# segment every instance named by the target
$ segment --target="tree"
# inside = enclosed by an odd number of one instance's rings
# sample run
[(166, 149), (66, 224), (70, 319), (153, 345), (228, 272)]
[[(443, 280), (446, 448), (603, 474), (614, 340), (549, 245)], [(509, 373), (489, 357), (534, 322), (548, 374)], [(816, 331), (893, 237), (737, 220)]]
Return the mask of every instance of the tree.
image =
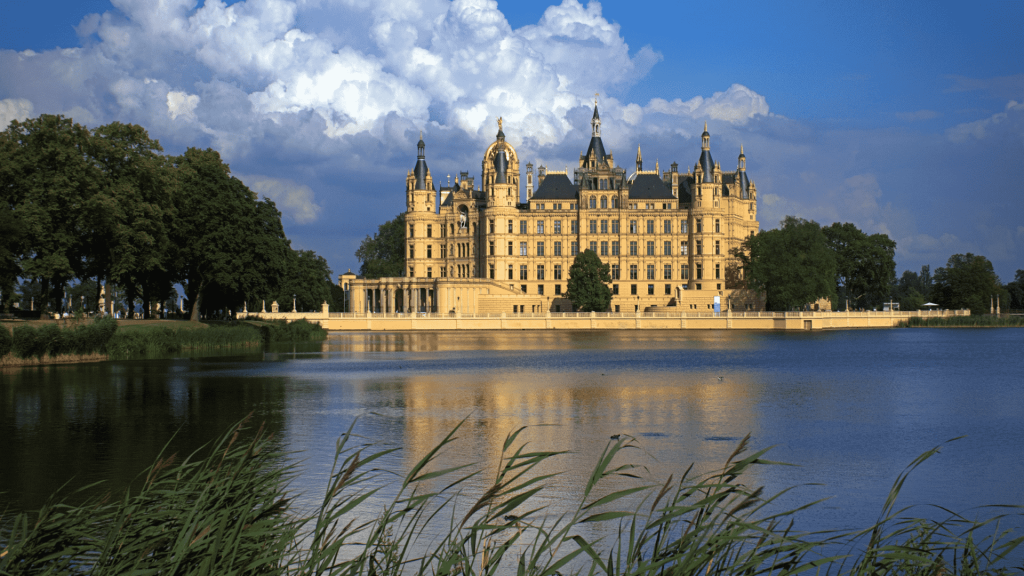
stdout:
[(836, 263), (835, 281), (837, 289), (837, 296), (841, 302), (848, 302), (869, 308), (875, 307), (883, 303), (889, 295), (891, 285), (895, 280), (895, 255), (896, 243), (884, 234), (867, 235), (851, 223), (835, 223), (822, 229), (830, 249), (834, 252)]
[(973, 314), (983, 314), (989, 311), (992, 297), (1002, 292), (1002, 287), (990, 261), (983, 256), (968, 253), (954, 255), (949, 258), (946, 267), (938, 268), (934, 275), (934, 296), (937, 303), (944, 308), (953, 309), (969, 308)]
[(899, 303), (901, 310), (910, 311), (921, 309), (926, 302), (931, 292), (930, 266), (926, 265), (922, 267), (921, 275), (909, 270), (904, 271), (900, 279), (893, 283), (893, 287), (890, 294), (890, 299)]
[(377, 232), (372, 238), (368, 235), (361, 243), (355, 254), (356, 258), (361, 262), (359, 273), (365, 278), (372, 279), (384, 277), (399, 277), (404, 276), (405, 268), (405, 245), (406, 241), (405, 222), (405, 215), (403, 212), (391, 220), (380, 225)]
[(298, 311), (319, 311), (323, 303), (331, 301), (331, 279), (332, 273), (326, 260), (312, 251), (306, 250), (295, 250), (290, 253), (288, 269), (281, 284), (281, 289), (276, 299), (280, 303), (291, 302), (294, 295)]
[(1006, 291), (1009, 295), (1009, 302), (1003, 305), (1004, 309), (1024, 310), (1024, 270), (1017, 269), (1014, 281), (1007, 283), (1005, 287)]
[(588, 249), (577, 255), (569, 270), (566, 296), (572, 303), (575, 309), (584, 312), (608, 310), (612, 296), (611, 291), (607, 284), (611, 282), (609, 265), (603, 262), (594, 251)]
[(747, 287), (765, 294), (767, 310), (784, 311), (804, 306), (821, 298), (836, 298), (836, 266), (835, 257), (820, 226), (815, 222), (788, 216), (782, 221), (780, 229), (763, 231), (746, 239), (740, 247), (732, 252), (740, 261)]

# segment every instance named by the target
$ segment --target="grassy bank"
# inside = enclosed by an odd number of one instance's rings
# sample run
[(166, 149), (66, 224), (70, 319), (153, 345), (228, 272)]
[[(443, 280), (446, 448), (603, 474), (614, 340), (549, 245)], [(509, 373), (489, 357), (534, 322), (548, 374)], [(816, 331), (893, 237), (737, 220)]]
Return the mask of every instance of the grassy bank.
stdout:
[(11, 331), (0, 325), (0, 366), (15, 366), (135, 358), (192, 351), (261, 347), (266, 343), (323, 340), (328, 333), (317, 324), (301, 320), (289, 323), (283, 321), (222, 324), (211, 324), (182, 321), (120, 322), (109, 317), (90, 321), (75, 322), (62, 328), (57, 322), (16, 323)]
[(912, 317), (899, 323), (899, 327), (1024, 327), (1024, 316), (971, 315), (971, 316), (931, 317)]
[[(1022, 537), (992, 529), (1001, 514), (1019, 514), (1019, 510), (992, 508), (989, 520), (971, 521), (953, 513), (942, 523), (915, 517), (895, 505), (908, 473), (937, 452), (935, 448), (916, 459), (897, 479), (875, 525), (846, 534), (793, 532), (792, 523), (811, 504), (787, 511), (772, 508), (773, 497), (743, 483), (752, 468), (774, 464), (763, 459), (765, 451), (748, 453), (745, 438), (717, 473), (695, 478), (688, 471), (657, 484), (643, 484), (637, 468), (623, 461), (626, 449), (636, 447), (634, 438), (623, 437), (608, 443), (575, 502), (556, 497), (566, 509), (556, 517), (541, 504), (553, 475), (540, 475), (534, 468), (561, 453), (532, 451), (517, 439), (523, 428), (507, 435), (493, 480), (476, 490), (468, 482), (482, 472), (474, 467), (439, 469), (438, 456), (452, 443), (458, 427), (404, 475), (379, 470), (380, 458), (392, 452), (364, 444), (350, 429), (338, 441), (334, 466), (317, 509), (299, 512), (287, 487), (296, 473), (263, 433), (238, 426), (201, 454), (162, 457), (138, 479), (137, 488), (128, 494), (68, 506), (56, 497), (40, 511), (1, 520), (0, 574), (205, 574), (482, 575), (509, 574), (541, 576), (575, 573), (611, 576), (681, 574), (701, 576), (816, 573), (842, 575), (921, 574), (1004, 574), (1023, 570), (999, 568), (1021, 543)], [(365, 503), (391, 480), (398, 495), (370, 515)]]

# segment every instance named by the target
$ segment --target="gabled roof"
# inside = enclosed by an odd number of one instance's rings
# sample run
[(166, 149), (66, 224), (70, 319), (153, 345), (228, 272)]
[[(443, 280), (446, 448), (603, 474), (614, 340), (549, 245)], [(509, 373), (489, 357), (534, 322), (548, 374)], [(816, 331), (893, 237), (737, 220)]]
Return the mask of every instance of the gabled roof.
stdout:
[(579, 196), (577, 188), (565, 174), (549, 174), (545, 178), (531, 198), (532, 200), (543, 199), (541, 200), (571, 199), (575, 199)]
[(670, 190), (658, 176), (654, 174), (641, 174), (636, 176), (629, 190), (629, 199), (675, 199)]

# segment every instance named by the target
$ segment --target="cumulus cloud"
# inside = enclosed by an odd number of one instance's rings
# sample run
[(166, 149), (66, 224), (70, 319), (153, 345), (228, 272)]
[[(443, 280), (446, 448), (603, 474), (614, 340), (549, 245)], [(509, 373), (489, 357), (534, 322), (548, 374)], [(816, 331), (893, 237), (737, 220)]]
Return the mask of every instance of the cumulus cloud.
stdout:
[(194, 112), (200, 101), (199, 95), (190, 95), (184, 92), (172, 91), (167, 92), (167, 110), (172, 120), (181, 116), (194, 119), (195, 115)]
[(32, 116), (33, 106), (29, 100), (22, 98), (9, 98), (0, 100), (0, 127), (5, 128), (14, 120), (22, 121)]
[(957, 143), (961, 143), (973, 138), (977, 140), (981, 140), (987, 137), (993, 128), (1008, 121), (1024, 127), (1024, 103), (1012, 100), (1007, 103), (1004, 111), (983, 119), (958, 125), (947, 130), (947, 135), (950, 140)]
[(252, 190), (264, 198), (268, 198), (274, 202), (285, 217), (290, 218), (298, 224), (307, 224), (317, 220), (321, 208), (315, 201), (314, 191), (307, 185), (296, 182), (292, 180), (259, 175), (244, 175), (234, 174)]

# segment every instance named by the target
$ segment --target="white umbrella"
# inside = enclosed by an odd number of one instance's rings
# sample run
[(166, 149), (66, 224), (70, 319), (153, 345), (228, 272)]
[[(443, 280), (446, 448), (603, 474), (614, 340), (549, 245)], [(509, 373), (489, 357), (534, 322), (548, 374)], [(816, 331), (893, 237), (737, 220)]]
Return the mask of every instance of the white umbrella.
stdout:
[(938, 307), (939, 305), (935, 303), (934, 303), (929, 302), (922, 305), (924, 307)]

